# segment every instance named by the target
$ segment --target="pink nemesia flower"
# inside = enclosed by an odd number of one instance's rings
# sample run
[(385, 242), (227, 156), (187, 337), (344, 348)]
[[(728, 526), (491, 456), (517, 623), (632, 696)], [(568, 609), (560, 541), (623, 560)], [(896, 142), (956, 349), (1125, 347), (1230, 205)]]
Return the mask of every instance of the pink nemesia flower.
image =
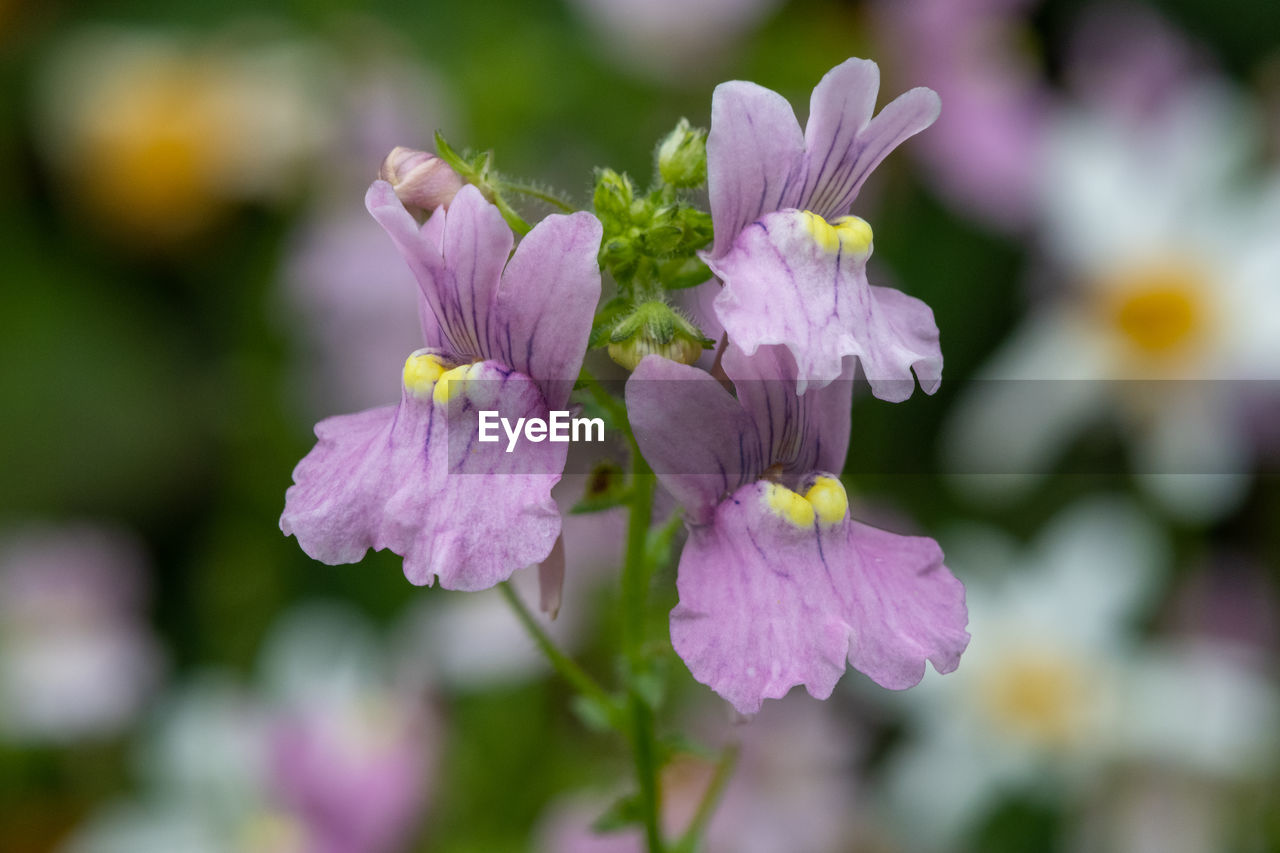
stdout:
[(280, 525), (312, 557), (331, 564), (358, 561), (369, 548), (387, 548), (404, 557), (405, 574), (413, 584), (430, 584), (437, 576), (444, 588), (474, 591), (494, 586), (522, 567), (545, 560), (560, 533), (560, 515), (549, 493), (565, 469), (565, 443), (525, 443), (509, 454), (501, 442), (477, 443), (479, 409), (496, 410), (506, 418), (548, 417), (549, 411), (564, 409), (581, 364), (600, 291), (600, 275), (596, 260), (602, 226), (591, 214), (554, 215), (540, 222), (512, 253), (513, 235), (497, 210), (471, 185), (460, 191), (447, 211), (439, 209), (421, 229), (385, 181), (374, 181), (365, 199), (372, 215), (385, 228), (419, 281), (426, 348), (415, 352), (406, 363), (400, 404), (329, 419), (317, 425), (318, 444), (296, 467)]
[(840, 377), (844, 356), (857, 355), (876, 396), (895, 402), (908, 398), (914, 387), (913, 370), (926, 394), (935, 392), (941, 380), (942, 358), (932, 311), (923, 302), (888, 288), (870, 286), (865, 267), (872, 251), (871, 227), (856, 217), (845, 218), (867, 176), (900, 143), (934, 123), (941, 107), (935, 92), (919, 87), (898, 97), (872, 118), (879, 84), (879, 66), (867, 60), (850, 59), (828, 72), (813, 91), (809, 119), (803, 132), (789, 103), (777, 93), (752, 83), (735, 81), (718, 85), (713, 96), (711, 125), (707, 144), (709, 200), (715, 228), (715, 244), (701, 256), (724, 285), (713, 306), (731, 342), (751, 355), (760, 347), (779, 343), (789, 349), (797, 365), (798, 394), (811, 383), (819, 387)]
[(785, 347), (763, 347), (751, 358), (730, 346), (722, 364), (738, 395), (736, 399), (706, 372), (650, 355), (628, 380), (626, 398), (637, 442), (662, 483), (685, 508), (689, 531), (678, 569), (679, 604), (671, 613), (672, 643), (693, 674), (747, 715), (759, 711), (764, 698), (779, 698), (800, 683), (816, 698), (827, 698), (849, 664), (887, 688), (901, 689), (921, 681), (926, 659), (941, 673), (954, 670), (968, 641), (963, 588), (942, 563), (942, 552), (931, 538), (898, 536), (849, 519), (846, 493), (835, 472), (842, 470), (848, 443), (852, 361), (848, 359), (841, 380), (799, 396), (795, 392), (795, 364)]

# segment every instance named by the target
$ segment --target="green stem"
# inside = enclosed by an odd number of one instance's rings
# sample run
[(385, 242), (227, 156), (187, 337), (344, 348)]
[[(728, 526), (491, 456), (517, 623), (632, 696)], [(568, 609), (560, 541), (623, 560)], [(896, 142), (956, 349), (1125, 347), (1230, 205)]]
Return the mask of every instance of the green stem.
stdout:
[(537, 199), (562, 211), (568, 213), (576, 212), (576, 208), (551, 192), (546, 191), (535, 186), (518, 182), (504, 181), (502, 186), (503, 190), (510, 190)]
[(664, 853), (665, 849), (659, 825), (661, 794), (657, 776), (655, 725), (652, 710), (636, 684), (637, 675), (646, 667), (646, 651), (650, 577), (647, 543), (651, 521), (655, 480), (633, 437), (629, 435), (632, 452), (632, 483), (625, 558), (622, 574), (622, 642), (630, 683), (628, 688), (632, 746), (642, 809), (642, 817), (648, 853)]
[(631, 434), (625, 406), (618, 399), (608, 392), (584, 365), (580, 372), (580, 379), (583, 385), (597, 402), (608, 411), (615, 422), (623, 426), (627, 431), (628, 439)]
[(530, 233), (531, 227), (509, 204), (497, 190), (490, 187), (491, 193), (491, 199), (510, 228), (520, 236)]
[(733, 773), (740, 753), (740, 746), (735, 743), (724, 748), (717, 763), (712, 777), (689, 826), (675, 848), (678, 853), (691, 853), (695, 851), (713, 815), (725, 788)]
[(564, 654), (545, 631), (511, 585), (505, 581), (499, 584), (499, 589), (516, 614), (519, 620), (557, 672), (568, 681), (582, 694), (600, 703), (605, 707), (611, 706), (614, 700), (596, 681), (571, 659)]

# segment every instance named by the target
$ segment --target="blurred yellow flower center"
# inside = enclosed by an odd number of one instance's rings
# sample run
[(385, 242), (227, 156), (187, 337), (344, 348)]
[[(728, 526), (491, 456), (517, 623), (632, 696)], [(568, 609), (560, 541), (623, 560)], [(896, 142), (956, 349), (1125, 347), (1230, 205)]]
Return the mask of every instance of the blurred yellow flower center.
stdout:
[(298, 821), (287, 815), (273, 812), (263, 812), (246, 821), (240, 831), (240, 844), (235, 848), (246, 853), (301, 853), (306, 847), (306, 835)]
[(1072, 741), (1080, 731), (1083, 719), (1094, 698), (1094, 684), (1077, 662), (1057, 653), (1028, 653), (1013, 654), (992, 671), (988, 672), (979, 687), (983, 704), (999, 730), (1015, 732), (1042, 743), (1059, 745)]
[(814, 241), (824, 251), (832, 255), (841, 251), (858, 254), (867, 253), (872, 246), (873, 236), (871, 227), (865, 220), (853, 215), (841, 217), (831, 222), (816, 214), (809, 211), (803, 211), (803, 223)]
[(108, 225), (163, 239), (182, 238), (203, 227), (220, 209), (217, 173), (234, 144), (235, 127), (228, 127), (217, 83), (210, 75), (174, 62), (153, 62), (123, 76), (89, 116), (78, 172), (87, 200)]
[(822, 525), (832, 525), (844, 520), (848, 506), (847, 494), (841, 481), (828, 477), (818, 477), (815, 482), (803, 496), (777, 483), (766, 482), (765, 501), (771, 512), (798, 528), (812, 527), (816, 518)]
[(1132, 351), (1146, 358), (1167, 358), (1185, 351), (1205, 332), (1208, 318), (1203, 296), (1206, 288), (1203, 279), (1194, 268), (1184, 264), (1161, 263), (1135, 270), (1120, 277), (1105, 288), (1109, 298), (1106, 308), (1112, 326)]

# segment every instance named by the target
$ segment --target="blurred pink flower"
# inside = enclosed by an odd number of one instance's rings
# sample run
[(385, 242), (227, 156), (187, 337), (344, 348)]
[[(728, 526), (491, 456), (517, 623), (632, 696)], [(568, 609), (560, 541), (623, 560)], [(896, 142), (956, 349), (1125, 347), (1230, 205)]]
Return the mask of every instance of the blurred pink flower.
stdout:
[[(700, 849), (711, 853), (825, 853), (846, 849), (875, 832), (873, 815), (863, 804), (854, 769), (862, 751), (861, 732), (841, 718), (836, 706), (811, 702), (798, 692), (767, 706), (748, 723), (700, 727), (714, 732), (714, 740), (739, 739), (741, 750), (737, 768), (723, 794)], [(548, 853), (639, 853), (644, 847), (636, 831), (596, 834), (589, 826), (606, 808), (607, 800), (578, 795), (552, 807), (537, 832), (538, 850)], [(686, 757), (675, 760), (663, 775), (664, 827), (669, 837), (678, 837), (688, 825), (714, 770), (710, 760)]]
[(148, 698), (160, 675), (162, 654), (144, 615), (149, 582), (143, 548), (131, 534), (116, 528), (87, 523), (32, 525), (10, 531), (0, 544), (0, 736), (17, 741), (66, 741), (113, 734), (132, 721)]
[(260, 683), (248, 690), (226, 675), (211, 673), (195, 678), (165, 697), (141, 750), (144, 796), (106, 806), (76, 830), (65, 848), (68, 853), (225, 853), (230, 850), (268, 853), (400, 853), (411, 848), (429, 806), (439, 748), (438, 721), (421, 682), (404, 679), (399, 657), (408, 651), (384, 643), (361, 615), (337, 606), (305, 605), (287, 614), (269, 635), (259, 656)]
[(913, 152), (925, 162), (937, 190), (964, 215), (976, 217), (1003, 228), (1023, 228), (1031, 213), (1044, 122), (1050, 103), (1049, 89), (1025, 44), (1025, 14), (1038, 0), (884, 0), (877, 4), (877, 21), (886, 46), (885, 55), (902, 84), (928, 85), (937, 91), (945, 107), (930, 133), (922, 135)]

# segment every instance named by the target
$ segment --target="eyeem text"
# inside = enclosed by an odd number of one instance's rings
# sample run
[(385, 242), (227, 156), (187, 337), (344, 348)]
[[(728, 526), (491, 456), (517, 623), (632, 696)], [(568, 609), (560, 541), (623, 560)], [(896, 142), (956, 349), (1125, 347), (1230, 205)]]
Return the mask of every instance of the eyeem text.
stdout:
[(497, 431), (500, 424), (507, 437), (506, 452), (511, 453), (522, 434), (525, 440), (536, 443), (546, 440), (553, 442), (585, 441), (590, 442), (604, 442), (604, 421), (600, 418), (573, 418), (568, 410), (554, 410), (549, 413), (549, 419), (537, 418), (518, 418), (513, 425), (508, 418), (500, 417), (499, 411), (481, 410), (479, 414), (479, 426), (478, 437), (480, 442), (498, 442), (500, 438)]

